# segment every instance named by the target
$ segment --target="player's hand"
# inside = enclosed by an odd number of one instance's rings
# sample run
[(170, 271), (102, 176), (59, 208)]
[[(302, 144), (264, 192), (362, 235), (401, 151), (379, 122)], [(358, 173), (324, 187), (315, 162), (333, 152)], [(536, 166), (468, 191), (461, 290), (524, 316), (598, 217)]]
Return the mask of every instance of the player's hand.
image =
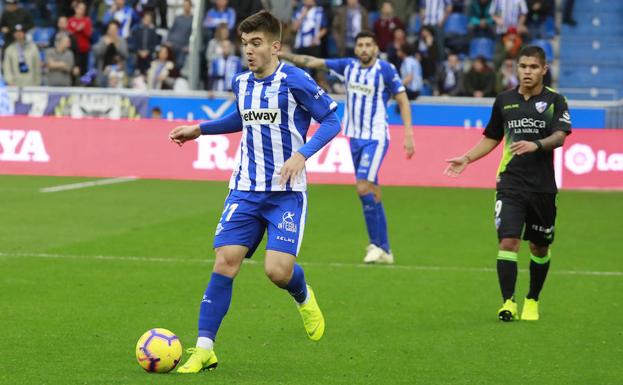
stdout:
[(445, 160), (449, 163), (447, 167), (444, 172), (444, 176), (445, 175), (452, 177), (458, 177), (464, 170), (467, 166), (469, 162), (466, 156), (458, 157)]
[(285, 187), (289, 180), (292, 184), (300, 176), (305, 166), (306, 159), (300, 152), (295, 152), (284, 164), (280, 171), (279, 170), (280, 179), (279, 183), (282, 188)]
[(408, 136), (410, 137), (405, 137), (403, 148), (404, 146), (404, 148), (407, 159), (411, 159), (413, 157), (415, 149), (414, 141), (412, 136)]
[(199, 125), (186, 125), (184, 126), (179, 126), (173, 129), (169, 134), (169, 139), (173, 142), (177, 144), (181, 147), (186, 141), (193, 140), (201, 135), (201, 131)]
[(518, 142), (513, 142), (510, 147), (510, 149), (513, 155), (520, 155), (537, 151), (538, 147), (537, 144), (531, 141), (516, 141)]

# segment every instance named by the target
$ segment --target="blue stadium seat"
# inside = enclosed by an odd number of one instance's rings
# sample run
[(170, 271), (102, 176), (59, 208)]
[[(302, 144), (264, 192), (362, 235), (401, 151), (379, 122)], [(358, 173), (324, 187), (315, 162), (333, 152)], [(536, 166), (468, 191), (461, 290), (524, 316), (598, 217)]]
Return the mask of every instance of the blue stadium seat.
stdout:
[(36, 27), (33, 29), (32, 36), (33, 42), (37, 44), (41, 48), (46, 48), (50, 46), (50, 41), (55, 32), (55, 28), (51, 27)]
[(544, 24), (545, 26), (545, 30), (546, 38), (551, 39), (555, 37), (557, 33), (556, 30), (555, 20), (553, 16), (548, 16), (550, 17), (547, 17)]
[(451, 13), (448, 17), (445, 23), (444, 30), (446, 34), (466, 35), (468, 31), (468, 19), (465, 15), (458, 13)]
[(487, 60), (492, 61), (494, 52), (494, 43), (492, 39), (486, 38), (475, 38), (470, 41), (469, 57), (473, 60), (479, 56), (483, 56)]
[(415, 13), (410, 16), (409, 21), (407, 27), (407, 33), (410, 34), (415, 35), (419, 34), (419, 33), (421, 26), (421, 21), (419, 15), (420, 14)]
[(372, 30), (375, 22), (380, 16), (379, 12), (375, 11), (368, 13), (368, 21), (370, 30)]
[(541, 47), (545, 52), (547, 61), (550, 62), (552, 61), (554, 57), (552, 44), (547, 40), (543, 39), (539, 39), (538, 40), (534, 40), (530, 43), (534, 45)]

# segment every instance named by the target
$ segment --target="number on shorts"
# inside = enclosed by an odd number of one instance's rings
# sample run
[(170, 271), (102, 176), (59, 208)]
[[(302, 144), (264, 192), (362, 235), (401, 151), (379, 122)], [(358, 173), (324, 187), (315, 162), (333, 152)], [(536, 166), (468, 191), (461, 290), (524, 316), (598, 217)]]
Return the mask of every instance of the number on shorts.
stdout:
[(498, 218), (501, 212), (502, 206), (502, 202), (501, 200), (497, 200), (495, 204), (495, 217)]
[(229, 211), (225, 219), (226, 222), (230, 220), (238, 206), (240, 205), (236, 203), (233, 204), (227, 204), (223, 212), (223, 216), (227, 211)]

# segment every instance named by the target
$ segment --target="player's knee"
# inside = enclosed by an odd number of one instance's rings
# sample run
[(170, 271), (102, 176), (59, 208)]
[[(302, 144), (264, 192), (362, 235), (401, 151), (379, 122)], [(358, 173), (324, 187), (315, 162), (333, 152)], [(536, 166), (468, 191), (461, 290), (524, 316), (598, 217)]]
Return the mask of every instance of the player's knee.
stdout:
[(519, 250), (520, 244), (520, 240), (519, 239), (511, 238), (505, 238), (501, 240), (500, 239), (499, 248), (499, 249), (505, 251), (518, 252)]
[(367, 195), (373, 192), (372, 186), (370, 182), (368, 181), (358, 180), (356, 184), (356, 187), (358, 195), (363, 196)]
[(265, 266), (265, 272), (266, 276), (275, 284), (278, 286), (283, 287), (287, 285), (291, 277), (292, 271), (287, 269), (286, 266), (278, 265), (273, 265), (271, 266)]
[(228, 253), (217, 250), (215, 262), (214, 266), (213, 271), (219, 274), (225, 275), (230, 277), (234, 277), (238, 273), (240, 264), (239, 262), (239, 258), (228, 254)]
[(548, 255), (549, 247), (548, 245), (538, 245), (531, 242), (530, 242), (529, 246), (530, 248), (531, 254), (537, 257), (544, 257)]

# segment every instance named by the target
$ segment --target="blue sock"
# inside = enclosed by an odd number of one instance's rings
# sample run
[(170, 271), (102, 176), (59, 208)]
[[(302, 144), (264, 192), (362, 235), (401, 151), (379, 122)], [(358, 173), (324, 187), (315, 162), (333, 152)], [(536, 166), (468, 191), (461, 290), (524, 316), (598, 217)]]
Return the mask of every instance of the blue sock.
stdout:
[(377, 206), (377, 214), (379, 218), (379, 227), (378, 227), (380, 242), (380, 246), (385, 252), (390, 253), (390, 247), (388, 238), (388, 234), (387, 223), (384, 208), (381, 201), (379, 201), (376, 206)]
[(200, 306), (200, 311), (198, 325), (199, 333), (199, 337), (208, 337), (214, 341), (219, 328), (222, 321), (227, 312), (230, 305), (232, 296), (233, 278), (229, 277), (213, 272), (207, 288)]
[(359, 197), (362, 203), (364, 216), (369, 237), (369, 241), (373, 244), (379, 246), (381, 242), (378, 229), (379, 225), (379, 217), (377, 214), (377, 205), (374, 199), (374, 194), (370, 193)]
[(295, 263), (293, 269), (293, 273), (291, 278), (289, 282), (285, 288), (295, 300), (299, 303), (303, 303), (307, 297), (307, 287), (304, 275), (304, 271), (300, 265)]

